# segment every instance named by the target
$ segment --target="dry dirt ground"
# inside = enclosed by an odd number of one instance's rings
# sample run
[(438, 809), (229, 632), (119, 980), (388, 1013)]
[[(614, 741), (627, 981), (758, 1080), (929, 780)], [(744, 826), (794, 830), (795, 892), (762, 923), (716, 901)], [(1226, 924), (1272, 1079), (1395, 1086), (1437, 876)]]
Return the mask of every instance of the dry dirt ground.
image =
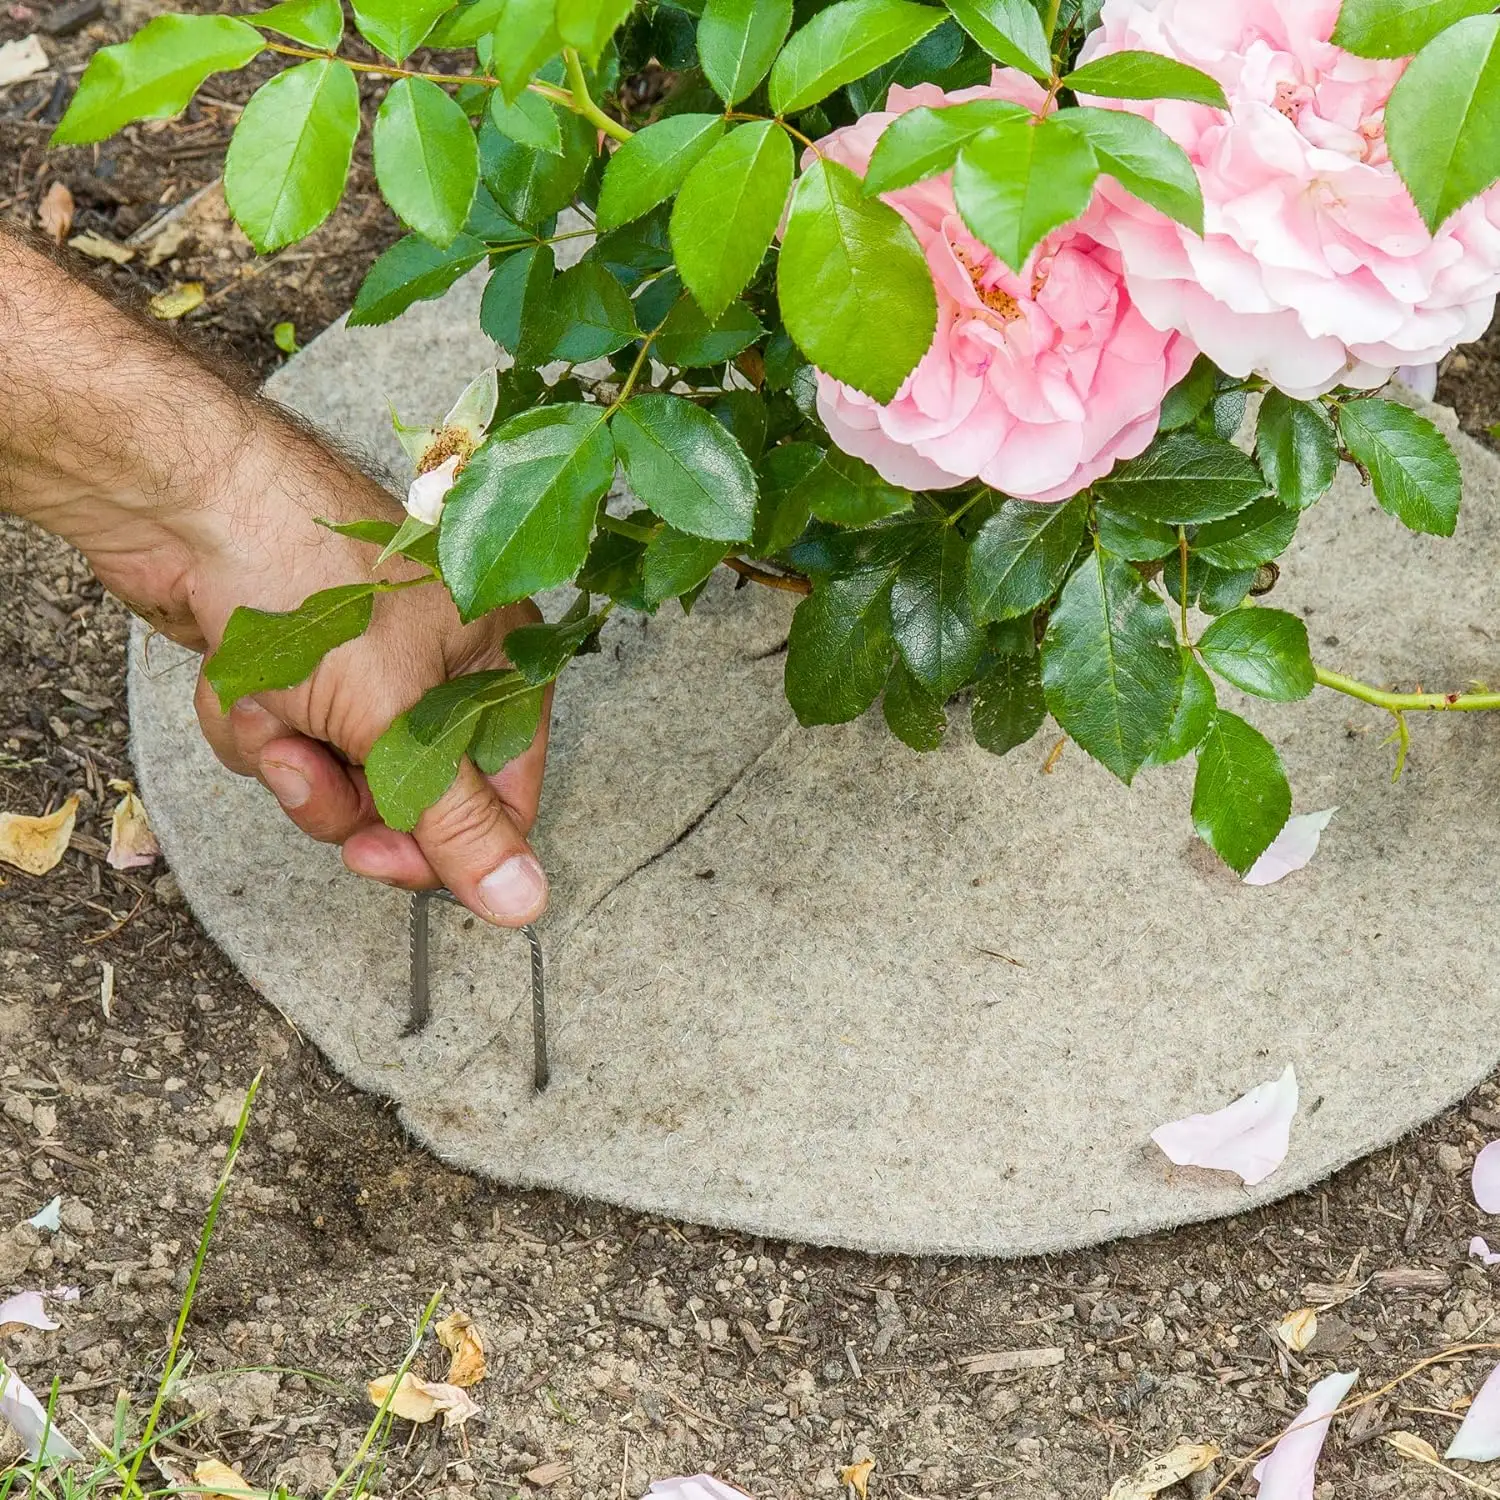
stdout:
[[(1474, 1151), (1500, 1131), (1500, 1088), (1491, 1085), (1408, 1140), (1309, 1193), (1234, 1221), (1046, 1260), (1005, 1263), (870, 1258), (705, 1231), (544, 1194), (513, 1192), (449, 1169), (409, 1143), (386, 1108), (351, 1091), (231, 970), (195, 925), (165, 871), (118, 875), (103, 863), (112, 776), (129, 776), (124, 698), (125, 618), (67, 548), (0, 521), (0, 810), (39, 812), (75, 792), (84, 801), (72, 852), (44, 879), (8, 872), (0, 889), (0, 1291), (65, 1283), (83, 1288), (59, 1332), (0, 1334), (0, 1355), (37, 1389), (61, 1380), (63, 1421), (106, 1431), (118, 1388), (149, 1400), (239, 1100), (258, 1069), (266, 1080), (187, 1335), (194, 1359), (182, 1407), (209, 1413), (174, 1440), (182, 1453), (231, 1460), (256, 1484), (321, 1494), (352, 1455), (370, 1415), (363, 1384), (397, 1365), (431, 1293), (473, 1316), (491, 1350), (492, 1374), (475, 1392), (483, 1413), (455, 1434), (399, 1424), (378, 1493), (449, 1499), (539, 1494), (574, 1500), (641, 1496), (652, 1478), (711, 1468), (758, 1496), (836, 1495), (842, 1465), (875, 1457), (871, 1495), (949, 1500), (1101, 1500), (1114, 1478), (1184, 1437), (1244, 1457), (1288, 1425), (1313, 1378), (1357, 1366), (1366, 1392), (1456, 1342), (1499, 1339), (1495, 1277), (1464, 1254), (1482, 1222), (1466, 1186)], [(144, 13), (107, 8), (79, 32), (46, 43), (60, 71), (0, 93), (0, 211), (30, 223), (48, 186), (61, 179), (75, 195), (77, 225), (120, 240), (213, 180), (240, 90), (170, 126), (145, 128), (98, 150), (47, 155), (42, 144), (83, 58)], [(392, 233), (359, 166), (349, 204), (311, 243), (263, 268), (212, 218), (159, 267), (82, 268), (124, 292), (204, 279), (211, 301), (189, 320), (262, 374), (278, 359), (270, 327), (289, 318), (307, 338), (349, 301), (363, 267)], [(1460, 1495), (1459, 1484), (1394, 1453), (1381, 1435), (1410, 1428), (1443, 1448), (1493, 1356), (1475, 1355), (1429, 1369), (1334, 1428), (1317, 1498)], [(1500, 417), (1500, 351), (1491, 337), (1451, 369), (1442, 393), (1480, 434)], [(1270, 1329), (1308, 1303), (1325, 1308), (1316, 1342), (1299, 1358), (1278, 1352)], [(1039, 1369), (968, 1374), (972, 1355), (1049, 1349)], [(60, 8), (27, 2), (0, 8), (0, 40), (27, 33)], [(49, 1235), (21, 1224), (59, 1193), (63, 1228)], [(418, 1369), (440, 1377), (447, 1360), (429, 1339)], [(1241, 1471), (1225, 1493), (1254, 1490)]]

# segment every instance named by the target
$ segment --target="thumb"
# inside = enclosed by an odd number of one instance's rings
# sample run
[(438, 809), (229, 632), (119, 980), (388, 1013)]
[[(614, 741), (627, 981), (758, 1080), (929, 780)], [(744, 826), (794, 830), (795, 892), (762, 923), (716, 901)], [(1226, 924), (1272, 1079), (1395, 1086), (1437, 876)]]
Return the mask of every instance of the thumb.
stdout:
[(547, 877), (496, 790), (466, 758), (454, 783), (443, 797), (423, 813), (413, 835), (436, 875), (463, 904), (480, 917), (498, 926), (520, 927), (540, 917), (549, 897)]

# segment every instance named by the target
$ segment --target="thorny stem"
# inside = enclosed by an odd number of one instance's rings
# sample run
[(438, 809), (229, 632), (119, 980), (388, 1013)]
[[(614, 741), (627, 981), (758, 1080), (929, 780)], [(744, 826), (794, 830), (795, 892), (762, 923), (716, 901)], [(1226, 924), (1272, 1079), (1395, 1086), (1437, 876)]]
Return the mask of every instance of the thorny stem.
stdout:
[(1322, 686), (1398, 716), (1412, 711), (1459, 712), (1500, 711), (1500, 693), (1401, 694), (1386, 692), (1345, 676), (1320, 668), (1315, 668), (1315, 680)]
[(632, 131), (607, 115), (595, 102), (590, 93), (578, 52), (575, 48), (565, 48), (563, 55), (572, 92), (571, 108), (593, 124), (600, 130), (621, 142), (629, 141), (633, 135)]
[(1179, 525), (1178, 530), (1179, 580), (1182, 639), (1185, 645), (1190, 645), (1191, 641), (1188, 600), (1189, 596), (1188, 580), (1189, 560), (1189, 546), (1186, 527)]
[(662, 325), (657, 327), (643, 337), (641, 348), (618, 395), (608, 408), (607, 417), (624, 405), (633, 391), (648, 358), (651, 346)]
[[(771, 122), (779, 125), (786, 133), (822, 158), (822, 153), (816, 142), (780, 118), (776, 118)], [(725, 112), (724, 118), (729, 121), (750, 122), (765, 122), (772, 117), (730, 110)]]
[(598, 524), (600, 529), (643, 542), (648, 543), (656, 536), (656, 528), (639, 524), (626, 518), (617, 517), (605, 512), (599, 516)]
[(774, 573), (737, 557), (725, 557), (723, 565), (746, 579), (770, 588), (803, 596), (809, 595), (813, 590), (809, 580), (799, 575)]

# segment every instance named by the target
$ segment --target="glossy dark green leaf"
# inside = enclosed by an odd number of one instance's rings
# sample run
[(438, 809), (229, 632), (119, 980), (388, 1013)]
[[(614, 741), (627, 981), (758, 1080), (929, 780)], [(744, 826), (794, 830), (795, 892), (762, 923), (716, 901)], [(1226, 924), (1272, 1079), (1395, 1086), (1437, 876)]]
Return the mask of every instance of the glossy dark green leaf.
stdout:
[(640, 130), (613, 154), (605, 171), (597, 215), (597, 225), (603, 232), (634, 220), (674, 195), (698, 161), (722, 139), (725, 126), (721, 116), (689, 113), (669, 117)]
[(1242, 608), (1222, 615), (1205, 631), (1198, 645), (1205, 664), (1213, 671), (1243, 691), (1272, 701), (1298, 701), (1311, 695), (1316, 683), (1306, 624), (1294, 614), (1270, 608)]
[(478, 132), (482, 180), (506, 212), (520, 224), (534, 228), (570, 204), (595, 158), (594, 130), (579, 116), (563, 112), (558, 116), (563, 148), (561, 156), (525, 147), (503, 135), (487, 117)]
[(1084, 536), (1088, 508), (1080, 498), (1056, 506), (1008, 499), (974, 537), (971, 554), (971, 596), (976, 618), (983, 622), (1011, 619), (1034, 611), (1051, 598), (1068, 574)]
[(693, 536), (665, 525), (647, 545), (643, 561), (643, 582), (648, 605), (653, 608), (665, 600), (691, 593), (710, 576), (726, 554), (727, 543)]
[(890, 401), (931, 344), (938, 318), (931, 271), (914, 234), (900, 215), (880, 201), (863, 197), (860, 181), (849, 169), (821, 157), (798, 179), (779, 259), (778, 292), (785, 328), (817, 368), (884, 403)]
[(415, 302), (440, 297), (467, 272), (484, 261), (487, 253), (485, 243), (468, 235), (459, 236), (444, 250), (418, 236), (410, 235), (398, 241), (375, 261), (360, 287), (348, 319), (349, 326), (373, 326), (390, 321)]
[(782, 219), (794, 169), (791, 140), (773, 123), (768, 121), (739, 126), (711, 148), (688, 174), (679, 191), (671, 219), (671, 240), (680, 276), (709, 319), (717, 319), (755, 276)]
[(737, 390), (727, 392), (716, 400), (709, 409), (712, 416), (728, 430), (753, 464), (758, 462), (765, 447), (768, 428), (768, 413), (765, 399), (759, 391)]
[(893, 586), (891, 602), (892, 629), (901, 654), (913, 676), (931, 694), (944, 700), (963, 686), (978, 665), (984, 646), (984, 635), (973, 614), (969, 593), (969, 543), (956, 529), (939, 521), (926, 526), (926, 535), (901, 564)]
[(1141, 457), (1118, 467), (1094, 485), (1097, 494), (1107, 505), (1151, 521), (1171, 525), (1203, 523), (1238, 514), (1267, 491), (1267, 481), (1252, 459), (1231, 444), (1189, 430), (1163, 436)]
[(1142, 519), (1100, 503), (1096, 512), (1097, 531), (1100, 543), (1106, 551), (1127, 561), (1150, 562), (1165, 558), (1179, 549), (1178, 528)]
[(631, 487), (638, 498), (672, 526), (695, 537), (730, 542), (749, 540), (753, 529), (757, 496), (755, 472), (730, 433), (707, 412), (678, 396), (652, 394), (632, 398), (614, 416), (612, 426), (615, 444)]
[(538, 245), (510, 254), (490, 273), (481, 302), (480, 325), (485, 333), (515, 357), (529, 356), (536, 343), (533, 332), (549, 295), (553, 279), (554, 257), (551, 245)]
[(375, 172), (383, 195), (402, 222), (437, 245), (446, 246), (464, 229), (479, 181), (479, 156), (473, 129), (459, 104), (439, 86), (421, 78), (402, 78), (391, 86), (378, 112), (373, 132)]
[(1245, 875), (1283, 829), (1292, 811), (1291, 791), (1279, 755), (1267, 739), (1241, 718), (1219, 709), (1197, 751), (1198, 761), (1192, 805), (1193, 823), (1199, 835), (1237, 874)]
[(797, 442), (773, 448), (763, 456), (758, 467), (760, 497), (751, 547), (755, 556), (771, 557), (790, 546), (803, 534), (810, 517), (810, 494), (803, 482), (823, 461), (823, 451), (811, 443)]
[(789, 638), (785, 677), (786, 696), (802, 725), (845, 723), (859, 717), (872, 704), (887, 680), (895, 648), (890, 619), (891, 569), (872, 569), (840, 579), (821, 581), (795, 611)]
[(750, 94), (767, 74), (789, 31), (793, 16), (793, 0), (707, 0), (697, 30), (697, 46), (702, 69), (720, 98), (730, 106), (738, 103)]
[(1022, 270), (1035, 247), (1051, 232), (1081, 216), (1090, 204), (1101, 164), (1086, 137), (1051, 118), (1040, 125), (1023, 120), (998, 125), (962, 148), (953, 176), (954, 195), (960, 212), (969, 229), (1013, 269)]
[(1273, 497), (1265, 497), (1229, 518), (1201, 527), (1191, 543), (1196, 559), (1227, 572), (1252, 569), (1281, 555), (1295, 536), (1300, 520), (1300, 513), (1283, 506)]
[(892, 666), (882, 699), (883, 716), (890, 731), (909, 748), (921, 753), (934, 751), (940, 748), (946, 732), (947, 718), (943, 700), (933, 696), (911, 673), (898, 655)]
[(996, 124), (1032, 118), (1029, 110), (1005, 100), (981, 100), (938, 108), (920, 107), (899, 115), (880, 135), (864, 178), (864, 190), (867, 195), (887, 193), (951, 170), (962, 148)]
[(533, 340), (528, 340), (527, 352), (530, 362), (540, 363), (555, 359), (579, 364), (615, 353), (640, 336), (630, 298), (618, 282), (597, 262), (583, 261), (557, 276), (538, 305), (532, 323)]
[(743, 302), (733, 302), (716, 322), (711, 323), (692, 296), (683, 295), (674, 305), (656, 335), (652, 351), (664, 365), (679, 369), (719, 365), (732, 359), (756, 341), (765, 331), (751, 308)]
[(1207, 734), (1217, 710), (1217, 700), (1213, 682), (1195, 657), (1188, 657), (1182, 693), (1174, 720), (1166, 738), (1148, 759), (1147, 766), (1162, 766), (1175, 763), (1197, 750)]
[(86, 144), (103, 140), (134, 120), (169, 118), (184, 110), (201, 84), (216, 72), (242, 68), (265, 48), (264, 38), (246, 21), (223, 15), (167, 15), (155, 16), (125, 42), (99, 49), (90, 59), (67, 110), (52, 136), (52, 144)]
[(1431, 421), (1401, 404), (1378, 398), (1351, 401), (1339, 409), (1339, 429), (1345, 446), (1369, 473), (1379, 504), (1413, 531), (1441, 536), (1454, 535), (1462, 499), (1462, 476), (1456, 455), (1439, 429)]
[(597, 636), (604, 623), (603, 616), (590, 613), (588, 593), (580, 593), (574, 605), (560, 621), (520, 626), (506, 634), (503, 651), (513, 665), (533, 686), (542, 686), (554, 680), (577, 654), (586, 650)]
[(1207, 357), (1199, 355), (1189, 372), (1167, 395), (1163, 404), (1159, 430), (1164, 434), (1193, 424), (1214, 399), (1218, 376), (1217, 369)]
[(1258, 417), (1256, 455), (1262, 470), (1282, 504), (1297, 509), (1308, 509), (1326, 494), (1337, 475), (1340, 459), (1334, 426), (1321, 403), (1296, 401), (1276, 390), (1266, 392)]
[(1376, 59), (1394, 59), (1414, 56), (1443, 31), (1459, 20), (1493, 11), (1495, 0), (1343, 0), (1332, 42), (1360, 56)]
[(965, 31), (992, 57), (1005, 66), (1016, 68), (1040, 80), (1049, 80), (1051, 75), (1050, 43), (1035, 7), (1027, 0), (947, 0), (948, 8)]
[(1061, 111), (1056, 121), (1081, 134), (1093, 148), (1101, 173), (1112, 177), (1129, 193), (1201, 235), (1204, 227), (1204, 201), (1196, 170), (1184, 150), (1153, 122), (1127, 111), (1086, 107)]
[(1127, 563), (1097, 551), (1070, 577), (1050, 618), (1042, 653), (1046, 702), (1054, 718), (1084, 750), (1129, 784), (1172, 727), (1181, 693), (1184, 665), (1170, 610)]
[(864, 527), (880, 519), (909, 509), (912, 503), (912, 493), (885, 482), (871, 466), (837, 449), (830, 449), (823, 453), (821, 461), (810, 469), (800, 484), (812, 514), (831, 524), (848, 527)]
[(545, 704), (545, 691), (535, 687), (523, 692), (518, 692), (491, 706), (479, 719), (468, 753), (480, 771), (486, 775), (495, 775), (530, 748), (538, 733)]
[(463, 470), (445, 505), (439, 544), (444, 576), (464, 619), (568, 581), (586, 558), (597, 504), (613, 480), (615, 456), (603, 409), (575, 403), (542, 407), (510, 419), (485, 442)]
[(1002, 756), (1033, 739), (1047, 716), (1039, 656), (1033, 650), (1025, 653), (1001, 655), (975, 686), (972, 710), (972, 727), (976, 743), (991, 753)]
[(534, 688), (519, 672), (512, 670), (487, 670), (453, 677), (431, 688), (405, 715), (410, 733), (419, 743), (428, 744), (445, 737), (467, 720), (471, 736), (484, 712), (515, 697), (532, 695)]
[(1206, 73), (1160, 53), (1148, 51), (1118, 51), (1099, 57), (1070, 74), (1065, 80), (1066, 86), (1078, 95), (1123, 99), (1177, 99), (1228, 110), (1228, 102), (1221, 85)]
[(204, 665), (204, 674), (225, 713), (242, 697), (291, 688), (308, 678), (329, 651), (361, 635), (369, 627), (377, 584), (360, 582), (316, 592), (290, 612), (268, 612), (243, 606), (232, 611), (220, 645)]
[(769, 86), (770, 106), (776, 116), (793, 115), (908, 50), (945, 19), (942, 10), (907, 0), (838, 0), (817, 13), (791, 37), (772, 67)]
[[(644, 590), (643, 567), (646, 543), (636, 538), (601, 528), (591, 545), (584, 567), (575, 580), (579, 587), (613, 600), (628, 608), (644, 612), (649, 609)], [(646, 524), (651, 518), (647, 511), (635, 512), (635, 524)]]
[(353, 73), (343, 64), (320, 59), (284, 70), (258, 89), (245, 106), (225, 156), (224, 195), (233, 217), (263, 255), (306, 236), (332, 213), (342, 195), (360, 123), (358, 88)]

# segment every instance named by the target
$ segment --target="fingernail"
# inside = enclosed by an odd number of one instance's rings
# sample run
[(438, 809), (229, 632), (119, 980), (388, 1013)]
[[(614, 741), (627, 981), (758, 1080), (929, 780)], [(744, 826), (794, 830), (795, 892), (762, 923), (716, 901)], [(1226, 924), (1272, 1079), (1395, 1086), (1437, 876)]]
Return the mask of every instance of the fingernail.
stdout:
[(302, 807), (311, 797), (312, 787), (305, 775), (297, 769), (284, 763), (272, 760), (262, 760), (260, 767), (261, 776), (284, 809), (292, 810)]
[(513, 856), (479, 882), (478, 891), (481, 902), (495, 920), (504, 923), (520, 923), (529, 921), (538, 915), (547, 893), (547, 879), (538, 861), (528, 852)]

